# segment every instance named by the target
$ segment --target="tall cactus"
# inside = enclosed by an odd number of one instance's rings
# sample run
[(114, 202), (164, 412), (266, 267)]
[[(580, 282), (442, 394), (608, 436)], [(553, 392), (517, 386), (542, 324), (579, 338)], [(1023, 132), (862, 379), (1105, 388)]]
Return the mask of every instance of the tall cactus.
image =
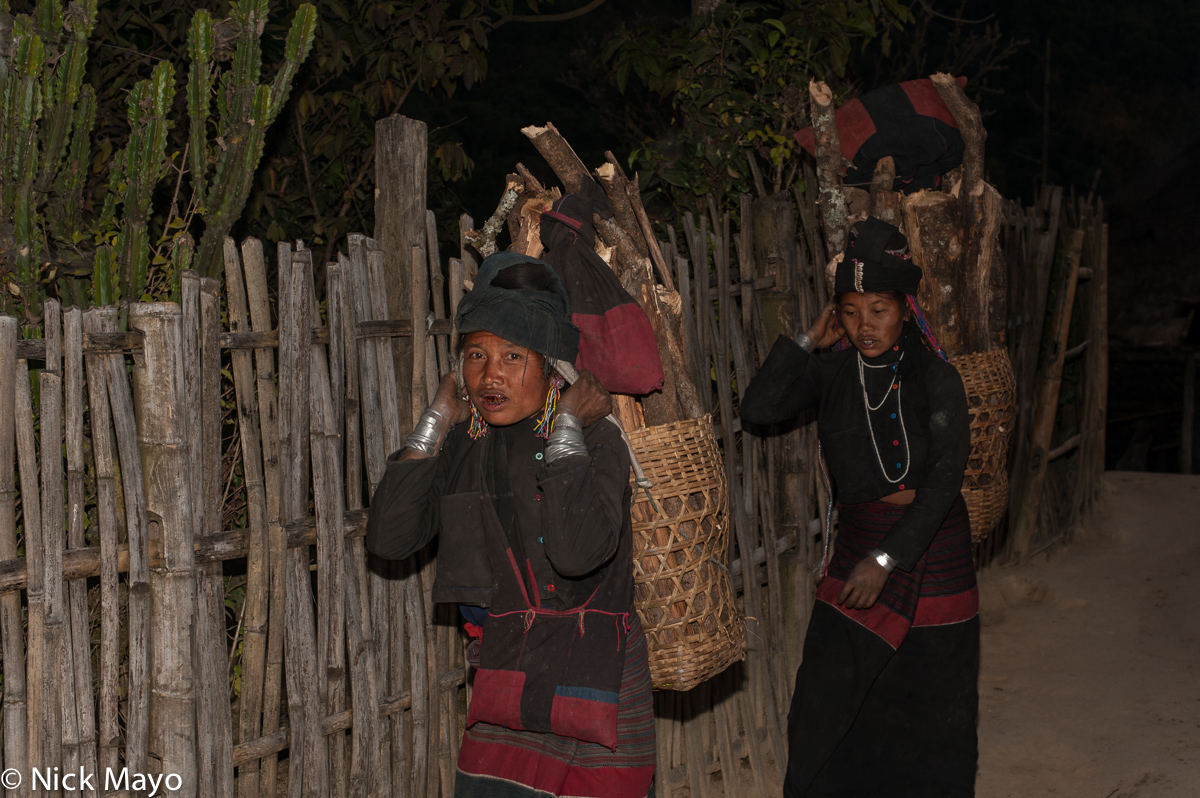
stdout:
[[(295, 73), (310, 52), (316, 21), (316, 10), (307, 3), (298, 8), (285, 44), (284, 60), (270, 86), (260, 85), (262, 63), (260, 37), (268, 6), (267, 0), (240, 0), (234, 3), (232, 19), (238, 32), (232, 68), (222, 75), (217, 93), (218, 131), (225, 145), (215, 159), (215, 171), (211, 185), (203, 187), (205, 229), (195, 256), (196, 267), (205, 275), (217, 277), (222, 273), (221, 252), (225, 236), (242, 211), (251, 189), (254, 174), (262, 155), (265, 132), (280, 111), (290, 91)], [(189, 111), (192, 121), (190, 145), (194, 187), (206, 183), (212, 160), (205, 132), (208, 117), (215, 47), (211, 18), (204, 12), (197, 12), (189, 37), (189, 54), (192, 60), (188, 89)]]
[[(92, 131), (97, 112), (95, 91), (83, 82), (87, 67), (88, 39), (95, 26), (98, 0), (37, 0), (33, 13), (8, 17), (8, 0), (0, 0), (0, 22), (11, 22), (11, 44), (0, 46), (0, 283), (0, 310), (11, 313), (19, 303), (29, 325), (37, 323), (47, 282), (57, 273), (57, 290), (65, 300), (79, 304), (138, 301), (147, 289), (151, 248), (167, 246), (174, 259), (190, 260), (191, 234), (177, 217), (157, 242), (150, 230), (155, 192), (168, 166), (166, 151), (175, 91), (173, 65), (160, 61), (149, 79), (135, 85), (128, 99), (129, 141), (109, 164), (108, 192), (99, 218), (81, 214), (83, 193), (90, 165)], [(216, 25), (208, 11), (197, 11), (189, 33), (187, 93), (190, 185), (195, 194), (192, 204), (205, 228), (195, 260), (204, 272), (219, 275), (221, 242), (243, 209), (263, 150), (264, 133), (286, 101), (295, 72), (310, 52), (316, 19), (315, 9), (306, 3), (297, 10), (286, 44), (284, 59), (270, 85), (259, 85), (263, 62), (259, 40), (268, 7), (267, 0), (235, 0), (231, 22), (236, 44), (231, 68), (223, 71), (217, 66), (222, 45), (216, 31), (231, 29), (230, 24)], [(214, 81), (217, 85), (216, 150), (209, 139)], [(50, 260), (50, 273), (43, 278), (42, 265)], [(0, 24), (0, 39), (9, 32)]]

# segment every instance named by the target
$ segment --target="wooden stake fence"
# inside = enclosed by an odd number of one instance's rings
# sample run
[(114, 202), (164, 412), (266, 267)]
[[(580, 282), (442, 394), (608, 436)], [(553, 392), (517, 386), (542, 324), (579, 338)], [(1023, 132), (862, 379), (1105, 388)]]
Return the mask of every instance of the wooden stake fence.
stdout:
[[(180, 305), (131, 305), (128, 332), (118, 332), (116, 308), (65, 311), (47, 301), (44, 340), (19, 342), (15, 319), (0, 318), (0, 652), (5, 674), (1, 721), (4, 767), (127, 768), (131, 774), (180, 774), (179, 796), (449, 796), (471, 687), (455, 610), (430, 601), (436, 545), (401, 564), (369, 558), (363, 545), (366, 504), (412, 422), (456, 357), (451, 318), (478, 265), (467, 247), (442, 263), (433, 216), (420, 208), (418, 221), (384, 228), (404, 231), (402, 273), (388, 270), (397, 256), (369, 237), (351, 234), (336, 262), (319, 267), (303, 244), (278, 244), (271, 269), (259, 241), (225, 242), (225, 285), (184, 273)], [(710, 413), (724, 453), (732, 522), (730, 567), (750, 631), (747, 660), (688, 693), (656, 693), (660, 796), (766, 795), (778, 791), (786, 761), (785, 719), (812, 601), (826, 491), (816, 467), (816, 434), (810, 423), (774, 434), (740, 427), (739, 399), (777, 335), (806, 328), (827, 297), (815, 180), (806, 189), (741, 201), (738, 217), (715, 209), (668, 229), (667, 241), (625, 242), (631, 254), (659, 271), (643, 288), (678, 297), (677, 324), (666, 336), (682, 344), (681, 371), (699, 390), (685, 402)], [(1061, 192), (1047, 190), (1033, 210), (1008, 209), (1003, 235), (1009, 267), (1039, 275), (1010, 298), (1013, 360), (1021, 377), (1037, 359), (1037, 340), (1058, 234)], [(1083, 233), (1080, 302), (1102, 308), (1105, 244), (1098, 215), (1079, 204), (1063, 225)], [(1103, 394), (1090, 389), (1073, 460), (1081, 461), (1079, 512), (1091, 505), (1102, 460)], [(1061, 358), (1083, 356), (1090, 374), (1104, 367), (1105, 318), (1095, 309), (1080, 317), (1087, 347), (1063, 338)], [(1025, 424), (1035, 417), (1028, 378), (1020, 382)], [(225, 611), (232, 587), (245, 587), (235, 614)], [(1048, 458), (1071, 441), (1040, 441)], [(644, 235), (640, 204), (621, 187)], [(615, 167), (606, 171), (612, 188), (628, 183)], [(1042, 527), (1035, 524), (1030, 546), (1042, 545)], [(227, 385), (233, 399), (231, 414), (221, 407)], [(244, 520), (225, 515), (244, 501)], [(132, 781), (118, 792), (145, 793)]]

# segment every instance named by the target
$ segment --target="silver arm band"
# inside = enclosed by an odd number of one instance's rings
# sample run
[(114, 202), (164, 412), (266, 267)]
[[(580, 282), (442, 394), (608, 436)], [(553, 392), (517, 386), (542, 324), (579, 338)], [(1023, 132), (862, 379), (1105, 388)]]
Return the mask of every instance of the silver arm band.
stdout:
[(886, 553), (877, 548), (869, 552), (868, 556), (873, 558), (889, 574), (896, 568), (899, 562)]
[(405, 448), (414, 449), (430, 456), (436, 455), (449, 425), (445, 416), (431, 407), (427, 407), (422, 414), (414, 428), (405, 441)]
[(547, 439), (545, 450), (545, 462), (551, 463), (563, 457), (579, 455), (588, 455), (588, 450), (584, 438), (582, 421), (577, 417), (567, 413), (558, 413), (554, 419), (553, 430)]
[(811, 353), (814, 347), (814, 343), (807, 333), (799, 333), (794, 339), (799, 346), (805, 351)]

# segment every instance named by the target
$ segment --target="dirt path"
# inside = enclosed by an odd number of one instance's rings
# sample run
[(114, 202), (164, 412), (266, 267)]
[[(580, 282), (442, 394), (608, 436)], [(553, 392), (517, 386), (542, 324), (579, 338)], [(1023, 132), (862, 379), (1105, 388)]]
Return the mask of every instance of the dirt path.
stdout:
[(1023, 567), (992, 569), (981, 576), (983, 626), (980, 697), (978, 798), (1143, 798), (1200, 796), (1200, 476), (1115, 472), (1107, 474), (1108, 499), (1090, 539)]

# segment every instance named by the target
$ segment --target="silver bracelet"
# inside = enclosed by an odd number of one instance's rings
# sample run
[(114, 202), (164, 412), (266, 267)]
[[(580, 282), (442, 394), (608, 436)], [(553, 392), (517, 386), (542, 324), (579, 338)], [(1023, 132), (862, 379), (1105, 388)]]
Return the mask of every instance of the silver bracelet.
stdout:
[(448, 427), (446, 416), (429, 406), (422, 414), (414, 428), (405, 441), (405, 448), (414, 449), (430, 456), (437, 455), (444, 432), (443, 425)]
[(814, 347), (814, 343), (811, 338), (807, 333), (799, 333), (794, 339), (797, 344), (806, 352), (811, 353)]
[(880, 549), (876, 548), (869, 552), (868, 556), (873, 558), (889, 574), (896, 568), (899, 562)]
[(589, 454), (584, 438), (582, 421), (577, 417), (567, 413), (558, 413), (554, 419), (553, 430), (547, 439), (544, 456), (547, 464), (551, 463), (563, 457)]

